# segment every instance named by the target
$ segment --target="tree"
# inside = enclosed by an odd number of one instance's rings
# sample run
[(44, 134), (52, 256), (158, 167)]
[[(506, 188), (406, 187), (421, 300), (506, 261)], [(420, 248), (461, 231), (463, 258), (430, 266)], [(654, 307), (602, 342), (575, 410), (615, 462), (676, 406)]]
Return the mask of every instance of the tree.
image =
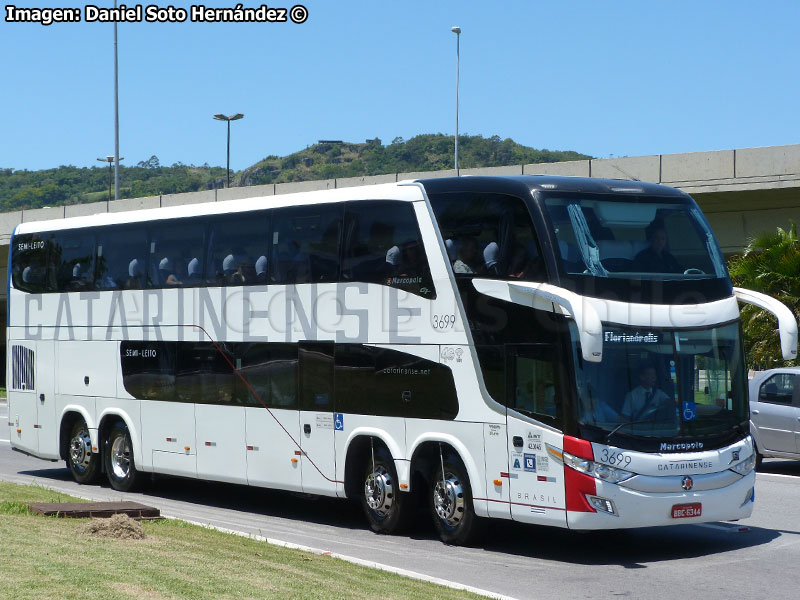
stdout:
[[(749, 240), (742, 255), (730, 261), (729, 268), (733, 285), (768, 294), (782, 302), (792, 310), (796, 319), (800, 312), (800, 244), (795, 223), (791, 221), (788, 231), (778, 227), (775, 232), (765, 232)], [(741, 310), (747, 363), (750, 367), (762, 369), (794, 365), (794, 361), (783, 361), (777, 331), (777, 322), (774, 316), (766, 311), (747, 305)]]

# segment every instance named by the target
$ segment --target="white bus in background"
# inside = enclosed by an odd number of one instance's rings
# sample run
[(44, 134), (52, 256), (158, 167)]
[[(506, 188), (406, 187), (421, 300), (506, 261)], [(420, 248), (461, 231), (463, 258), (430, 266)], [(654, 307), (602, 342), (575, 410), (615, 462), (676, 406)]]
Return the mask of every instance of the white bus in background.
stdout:
[(784, 355), (796, 357), (797, 327), (787, 308), (762, 295), (732, 288), (721, 253), (704, 217), (688, 195), (665, 186), (613, 180), (523, 176), (448, 178), (19, 224), (12, 239), (9, 270), (8, 391), (12, 447), (33, 456), (66, 462), (77, 482), (90, 483), (104, 475), (116, 490), (134, 490), (149, 472), (359, 499), (373, 531), (398, 532), (420, 504), (429, 511), (442, 541), (467, 544), (487, 517), (581, 529), (624, 528), (745, 518), (752, 512), (755, 476), (737, 298), (767, 308), (779, 316)]

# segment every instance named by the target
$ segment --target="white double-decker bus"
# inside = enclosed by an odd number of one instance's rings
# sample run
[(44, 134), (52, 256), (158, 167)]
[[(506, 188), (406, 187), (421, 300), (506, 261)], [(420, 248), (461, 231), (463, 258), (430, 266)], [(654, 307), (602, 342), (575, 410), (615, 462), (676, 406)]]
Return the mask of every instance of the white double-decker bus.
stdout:
[(535, 176), (446, 178), (19, 224), (12, 238), (9, 269), (8, 364), (9, 429), (14, 449), (46, 459), (65, 460), (76, 481), (89, 484), (104, 475), (115, 490), (132, 491), (150, 472), (359, 499), (373, 531), (398, 532), (419, 507), (426, 507), (443, 541), (467, 544), (487, 517), (581, 529), (623, 528), (734, 519), (750, 516), (754, 499), (754, 447), (748, 428), (747, 389), (737, 299), (759, 305), (778, 315), (784, 355), (796, 357), (797, 326), (789, 310), (766, 296), (732, 288), (720, 250), (704, 217), (690, 197), (672, 188), (639, 182)]

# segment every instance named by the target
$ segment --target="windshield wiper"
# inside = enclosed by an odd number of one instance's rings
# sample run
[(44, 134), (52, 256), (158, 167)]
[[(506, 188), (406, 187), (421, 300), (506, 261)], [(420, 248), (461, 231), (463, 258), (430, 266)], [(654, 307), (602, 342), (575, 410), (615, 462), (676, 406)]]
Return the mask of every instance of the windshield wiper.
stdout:
[(608, 445), (612, 436), (624, 426), (629, 426), (641, 424), (653, 423), (657, 423), (659, 421), (656, 419), (648, 419), (646, 420), (628, 421), (620, 424), (610, 431), (606, 436), (606, 445)]

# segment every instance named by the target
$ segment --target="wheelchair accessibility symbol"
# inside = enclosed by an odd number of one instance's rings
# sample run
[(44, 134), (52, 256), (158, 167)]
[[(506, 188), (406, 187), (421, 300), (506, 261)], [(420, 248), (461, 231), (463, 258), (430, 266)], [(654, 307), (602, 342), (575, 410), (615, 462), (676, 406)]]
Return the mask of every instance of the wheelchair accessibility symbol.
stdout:
[(334, 430), (337, 431), (343, 431), (343, 414), (341, 413), (334, 413)]
[(696, 404), (695, 402), (685, 401), (682, 404), (682, 415), (683, 421), (691, 421), (697, 419)]

